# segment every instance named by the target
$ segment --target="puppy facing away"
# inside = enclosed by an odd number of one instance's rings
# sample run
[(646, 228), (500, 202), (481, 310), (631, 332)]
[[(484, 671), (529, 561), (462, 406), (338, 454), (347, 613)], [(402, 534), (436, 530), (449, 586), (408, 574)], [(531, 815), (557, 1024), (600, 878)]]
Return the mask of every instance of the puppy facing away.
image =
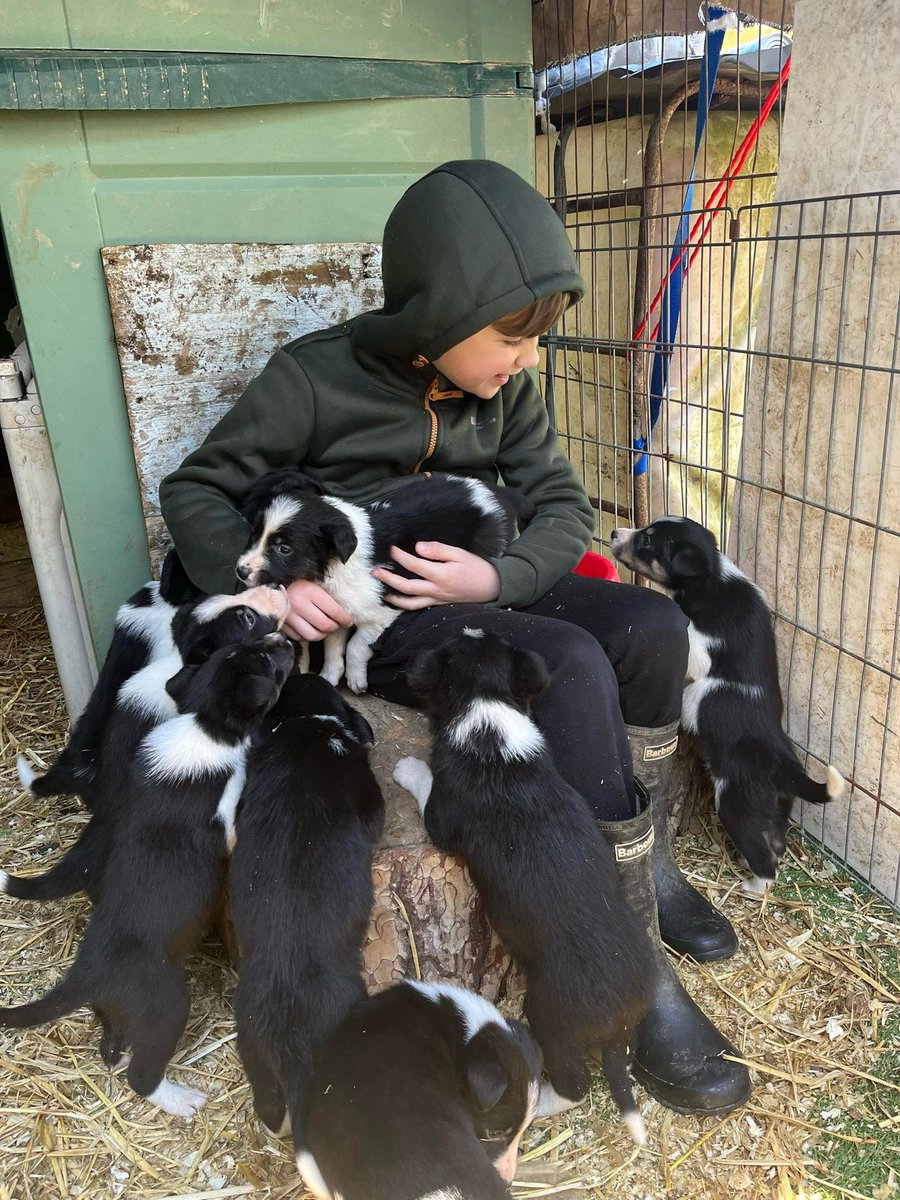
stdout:
[(114, 707), (117, 694), (124, 681), (154, 660), (172, 652), (171, 623), (175, 608), (161, 597), (158, 582), (149, 582), (118, 609), (110, 648), (86, 707), (75, 722), (66, 745), (45, 775), (37, 775), (24, 754), (17, 755), (17, 768), (22, 787), (39, 796), (52, 796), (67, 793), (79, 794), (87, 806), (92, 810), (96, 798), (103, 731)]
[(482, 997), (449, 984), (403, 982), (367, 999), (351, 1011), (318, 1058), (312, 1090), (304, 1149), (297, 1154), (299, 1173), (317, 1200), (501, 1200), (509, 1200), (508, 1182), (514, 1178), (519, 1141), (536, 1113), (541, 1065), (540, 1052), (525, 1026), (503, 1016)]
[(542, 1049), (550, 1084), (542, 1090), (539, 1115), (550, 1115), (582, 1101), (590, 1087), (587, 1057), (599, 1057), (612, 1095), (634, 1140), (643, 1145), (646, 1133), (632, 1093), (627, 1068), (631, 1038), (650, 1004), (655, 966), (646, 932), (624, 898), (612, 850), (598, 831), (585, 801), (565, 782), (552, 761), (543, 736), (529, 714), (531, 703), (550, 683), (543, 659), (480, 629), (472, 629), (414, 658), (407, 679), (429, 715), (433, 736), (431, 770), (417, 759), (401, 759), (393, 777), (416, 796), (431, 840), (442, 851), (460, 856), (466, 861), (490, 922), (527, 976), (524, 1013)]
[(103, 735), (121, 685), (142, 667), (172, 652), (171, 623), (177, 606), (200, 595), (187, 577), (176, 553), (171, 550), (164, 562), (159, 582), (149, 581), (119, 608), (108, 653), (86, 707), (75, 722), (66, 746), (49, 770), (42, 776), (37, 776), (24, 754), (16, 757), (21, 786), (41, 797), (66, 793), (79, 794), (89, 809), (93, 808), (99, 780)]
[(96, 904), (120, 796), (122, 775), (142, 737), (153, 727), (177, 714), (179, 708), (165, 685), (186, 665), (201, 665), (219, 648), (257, 639), (279, 630), (290, 608), (284, 588), (257, 587), (237, 596), (214, 596), (188, 602), (171, 610), (169, 639), (172, 650), (154, 659), (121, 683), (113, 707), (100, 734), (100, 753), (94, 757), (94, 780), (91, 793), (92, 817), (79, 837), (54, 866), (45, 873), (20, 878), (0, 870), (0, 891), (18, 899), (41, 900), (56, 899), (84, 890)]
[(133, 1090), (173, 1115), (191, 1117), (206, 1097), (169, 1081), (164, 1074), (186, 1024), (190, 1003), (183, 962), (207, 931), (223, 887), (228, 849), (233, 839), (234, 813), (245, 779), (245, 758), (251, 736), (274, 703), (293, 662), (293, 648), (281, 634), (270, 634), (259, 641), (220, 649), (200, 666), (186, 666), (166, 685), (182, 712), (147, 733), (125, 773), (102, 890), (69, 973), (41, 999), (21, 1007), (0, 1009), (0, 1025), (21, 1028), (51, 1021), (90, 1004), (102, 1026), (101, 1056), (112, 1067), (126, 1046), (133, 1050), (126, 1077)]
[(640, 530), (615, 529), (610, 537), (613, 555), (627, 567), (661, 585), (689, 618), (689, 681), (684, 689), (681, 724), (696, 737), (714, 783), (716, 810), (729, 836), (754, 876), (742, 885), (745, 891), (762, 894), (774, 880), (784, 851), (793, 797), (821, 805), (844, 794), (846, 783), (834, 766), (828, 766), (824, 783), (816, 783), (805, 773), (782, 726), (783, 704), (771, 617), (761, 591), (731, 561), (718, 551), (714, 535), (695, 521), (682, 517), (665, 517)]
[(296, 1150), (300, 1151), (315, 1053), (354, 1004), (366, 996), (362, 980), (362, 949), (372, 905), (372, 852), (383, 828), (384, 799), (367, 760), (373, 732), (363, 717), (320, 675), (292, 674), (264, 722), (248, 758), (248, 775), (239, 813), (236, 844), (230, 868), (230, 912), (238, 943), (239, 980), (234, 999), (238, 1049), (252, 1087), (256, 1113), (270, 1131), (293, 1132)]
[(339, 629), (325, 639), (323, 676), (337, 686), (343, 676), (345, 644), (347, 685), (356, 693), (365, 691), (372, 644), (402, 612), (384, 601), (386, 587), (370, 574), (374, 566), (385, 566), (398, 573), (406, 574), (390, 557), (391, 545), (413, 553), (416, 542), (424, 540), (449, 543), (486, 558), (501, 554), (517, 534), (517, 524), (530, 516), (527, 499), (518, 489), (490, 486), (473, 478), (436, 474), (394, 492), (391, 497), (363, 508), (320, 492), (319, 485), (296, 469), (287, 468), (266, 475), (247, 492), (242, 511), (252, 528), (252, 543), (236, 564), (238, 577), (248, 585), (312, 580), (321, 584), (351, 615), (357, 628), (347, 645), (348, 630)]

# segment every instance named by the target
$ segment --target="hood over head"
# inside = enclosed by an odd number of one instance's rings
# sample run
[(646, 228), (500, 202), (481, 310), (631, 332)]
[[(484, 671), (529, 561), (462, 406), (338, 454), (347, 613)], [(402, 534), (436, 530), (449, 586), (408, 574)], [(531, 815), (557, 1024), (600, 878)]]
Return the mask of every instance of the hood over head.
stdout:
[(484, 327), (542, 297), (565, 291), (580, 299), (585, 287), (563, 224), (547, 200), (513, 171), (496, 161), (463, 160), (444, 163), (408, 188), (388, 218), (383, 241), (384, 307), (357, 317), (352, 323), (353, 345), (377, 356), (396, 356), (410, 361), (420, 355), (430, 362)]

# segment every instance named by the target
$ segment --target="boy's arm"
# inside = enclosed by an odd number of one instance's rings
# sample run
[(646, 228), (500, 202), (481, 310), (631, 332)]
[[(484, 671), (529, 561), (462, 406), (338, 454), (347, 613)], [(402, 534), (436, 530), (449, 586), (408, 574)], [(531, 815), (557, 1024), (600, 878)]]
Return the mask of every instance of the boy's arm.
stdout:
[(523, 375), (521, 385), (505, 404), (503, 435), (497, 464), (504, 483), (522, 489), (535, 507), (536, 513), (530, 524), (502, 556), (491, 560), (500, 575), (500, 593), (494, 605), (506, 607), (525, 607), (535, 602), (576, 565), (590, 544), (594, 529), (594, 513), (583, 488), (550, 426), (544, 402), (531, 378)]
[(250, 528), (238, 510), (250, 485), (272, 469), (303, 462), (314, 422), (314, 398), (307, 377), (293, 357), (279, 349), (231, 409), (214, 427), (200, 447), (186, 458), (180, 467), (161, 482), (159, 495), (162, 514), (190, 579), (207, 593), (231, 593), (237, 590), (235, 563), (249, 542)]

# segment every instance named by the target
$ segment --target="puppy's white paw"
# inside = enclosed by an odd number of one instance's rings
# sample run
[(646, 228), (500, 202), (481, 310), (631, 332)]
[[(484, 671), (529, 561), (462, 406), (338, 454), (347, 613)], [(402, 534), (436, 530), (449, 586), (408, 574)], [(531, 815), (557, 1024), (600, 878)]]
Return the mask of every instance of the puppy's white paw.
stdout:
[(343, 662), (336, 664), (326, 664), (321, 670), (320, 675), (335, 687), (339, 685), (344, 673)]
[(33, 781), (37, 778), (37, 774), (25, 756), (26, 755), (19, 753), (16, 758), (16, 765), (21, 787), (25, 790), (30, 790)]
[(535, 1114), (535, 1120), (559, 1114), (579, 1105), (579, 1101), (568, 1099), (560, 1095), (549, 1081), (543, 1081), (540, 1086), (539, 1100)]
[(356, 695), (366, 693), (368, 684), (367, 677), (367, 663), (348, 665), (346, 672), (346, 680), (348, 688)]
[(190, 1120), (203, 1106), (207, 1101), (208, 1097), (205, 1093), (173, 1083), (164, 1078), (157, 1088), (145, 1098), (171, 1115)]
[(428, 802), (432, 785), (432, 775), (429, 765), (422, 760), (410, 756), (399, 759), (393, 771), (393, 780), (413, 795), (422, 814)]
[(296, 1160), (298, 1171), (305, 1185), (317, 1200), (333, 1200), (331, 1193), (312, 1154), (305, 1149), (297, 1153)]
[(762, 897), (766, 895), (770, 887), (774, 884), (775, 880), (754, 875), (752, 879), (742, 881), (741, 886), (741, 890), (747, 894)]

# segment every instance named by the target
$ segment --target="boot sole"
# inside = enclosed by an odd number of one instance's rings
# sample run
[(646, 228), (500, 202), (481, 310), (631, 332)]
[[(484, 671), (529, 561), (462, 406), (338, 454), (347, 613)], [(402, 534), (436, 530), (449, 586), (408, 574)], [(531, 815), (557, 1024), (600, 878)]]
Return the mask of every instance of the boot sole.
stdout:
[(655, 1075), (648, 1075), (636, 1062), (631, 1061), (631, 1073), (646, 1092), (666, 1108), (676, 1112), (683, 1112), (686, 1116), (709, 1117), (721, 1116), (743, 1107), (750, 1098), (754, 1089), (749, 1079), (744, 1093), (737, 1099), (728, 1100), (727, 1104), (720, 1104), (714, 1107), (705, 1105), (687, 1104), (671, 1097), (665, 1090), (665, 1085), (660, 1086), (662, 1081), (655, 1078)]
[(661, 939), (668, 949), (681, 956), (702, 964), (724, 960), (735, 955), (739, 947), (737, 943), (703, 953), (699, 953)]
[(680, 1114), (700, 1116), (712, 1116), (723, 1115), (736, 1110), (745, 1105), (752, 1095), (752, 1085), (748, 1079), (746, 1090), (740, 1098), (730, 1100), (724, 1104), (714, 1107), (691, 1105), (675, 1100), (665, 1093), (664, 1088), (658, 1086), (661, 1082), (641, 1069), (637, 1063), (632, 1061), (630, 1068), (635, 1079), (647, 1091), (650, 1096), (665, 1107)]

